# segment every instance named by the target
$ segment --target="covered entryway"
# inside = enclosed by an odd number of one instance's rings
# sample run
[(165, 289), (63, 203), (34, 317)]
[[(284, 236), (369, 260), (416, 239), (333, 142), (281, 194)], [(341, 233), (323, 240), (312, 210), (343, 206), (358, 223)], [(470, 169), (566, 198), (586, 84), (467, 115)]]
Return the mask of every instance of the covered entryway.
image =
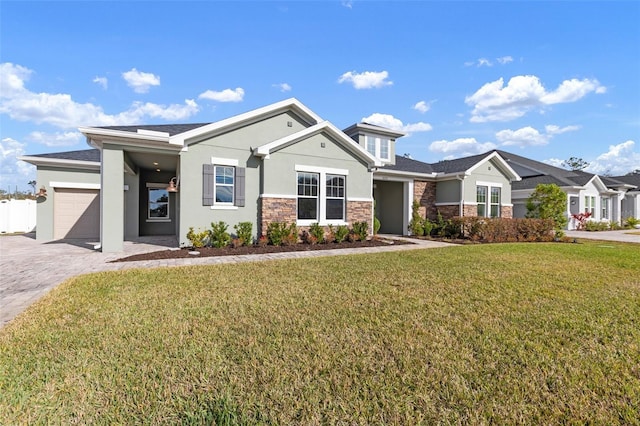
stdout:
[(54, 197), (54, 239), (92, 239), (99, 240), (100, 228), (100, 207), (99, 190), (95, 189), (55, 188)]
[(405, 182), (395, 181), (374, 180), (374, 189), (373, 191), (375, 203), (375, 216), (379, 219), (381, 226), (379, 232), (385, 234), (406, 235), (407, 231), (405, 218), (406, 214), (405, 199)]

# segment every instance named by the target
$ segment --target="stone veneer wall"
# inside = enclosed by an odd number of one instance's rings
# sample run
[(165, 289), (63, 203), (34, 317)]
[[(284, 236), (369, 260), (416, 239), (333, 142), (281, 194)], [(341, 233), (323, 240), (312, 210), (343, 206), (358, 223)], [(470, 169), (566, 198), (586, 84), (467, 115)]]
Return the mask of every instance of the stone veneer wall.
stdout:
[[(267, 230), (268, 224), (272, 222), (284, 222), (289, 223), (296, 222), (297, 218), (296, 205), (296, 198), (261, 198), (260, 211), (260, 226), (258, 230), (258, 235), (265, 235)], [(373, 203), (368, 201), (347, 201), (346, 212), (348, 224), (353, 224), (353, 222), (367, 222), (369, 226), (369, 234), (373, 235), (373, 225), (372, 221), (373, 213)], [(308, 229), (308, 227), (299, 227), (300, 232)], [(329, 229), (325, 227), (325, 230)]]
[(463, 207), (463, 216), (468, 217), (474, 217), (478, 216), (477, 212), (478, 210), (477, 205), (471, 205), (465, 204)]
[[(453, 205), (442, 205), (437, 207), (437, 210), (441, 215), (443, 219), (449, 219), (453, 217), (461, 215), (460, 214), (460, 206), (457, 204)], [(465, 206), (465, 210), (466, 208), (468, 206)]]
[(260, 226), (258, 230), (258, 235), (265, 235), (267, 230), (268, 223), (275, 222), (288, 222), (286, 223), (296, 222), (297, 215), (296, 208), (297, 203), (295, 198), (260, 198)]
[(501, 217), (504, 218), (513, 218), (513, 207), (511, 206), (501, 206)]
[(420, 204), (419, 211), (421, 217), (425, 217), (434, 220), (437, 218), (437, 209), (435, 205), (436, 199), (436, 182), (421, 181), (415, 180), (414, 183), (414, 200)]

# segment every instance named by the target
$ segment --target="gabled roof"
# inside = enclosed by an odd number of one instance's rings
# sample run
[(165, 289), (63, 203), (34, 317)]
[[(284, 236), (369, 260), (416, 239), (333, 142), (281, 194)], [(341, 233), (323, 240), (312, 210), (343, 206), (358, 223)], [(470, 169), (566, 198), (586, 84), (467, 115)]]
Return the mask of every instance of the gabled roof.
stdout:
[(82, 169), (99, 169), (101, 160), (101, 152), (97, 149), (89, 149), (87, 150), (81, 150), (42, 154), (22, 156), (18, 157), (18, 159), (37, 166), (59, 166)]
[(324, 133), (328, 134), (342, 146), (365, 162), (369, 166), (380, 166), (382, 163), (345, 134), (328, 121), (324, 121), (295, 133), (255, 148), (253, 152), (255, 156), (268, 158), (269, 155), (285, 147), (296, 143), (320, 133)]
[[(640, 173), (634, 173), (622, 176), (606, 177), (605, 180), (614, 180), (618, 182), (621, 182), (627, 185), (627, 188), (634, 190), (640, 190)], [(629, 188), (629, 186), (633, 186), (636, 188)]]
[(501, 150), (496, 151), (523, 177), (522, 181), (512, 186), (513, 190), (524, 189), (532, 189), (541, 183), (549, 184), (553, 183), (561, 187), (583, 187), (587, 185), (591, 182), (602, 190), (609, 188), (628, 188), (625, 183), (616, 177), (613, 178), (601, 176), (583, 171), (569, 170), (554, 166)]
[(192, 123), (190, 124), (186, 123), (184, 124), (173, 124), (151, 125), (139, 125), (117, 126), (102, 126), (98, 128), (104, 129), (127, 132), (137, 133), (138, 130), (145, 130), (153, 132), (165, 133), (169, 136), (172, 136), (196, 129), (212, 123)]
[(242, 127), (247, 125), (276, 115), (286, 111), (292, 111), (310, 126), (314, 125), (322, 121), (321, 118), (295, 98), (291, 98), (225, 119), (210, 123), (182, 124), (91, 127), (82, 127), (77, 129), (90, 139), (98, 148), (103, 140), (118, 140), (133, 144), (140, 144), (157, 147), (163, 149), (171, 149), (175, 150), (213, 135)]

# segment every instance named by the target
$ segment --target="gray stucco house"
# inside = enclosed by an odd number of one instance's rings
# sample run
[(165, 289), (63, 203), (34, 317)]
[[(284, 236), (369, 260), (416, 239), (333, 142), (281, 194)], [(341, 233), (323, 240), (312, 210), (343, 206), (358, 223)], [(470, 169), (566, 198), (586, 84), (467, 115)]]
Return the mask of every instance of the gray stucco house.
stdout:
[(439, 212), (444, 217), (463, 216), (513, 217), (512, 187), (521, 181), (521, 176), (500, 151), (430, 164), (395, 155), (395, 143), (404, 133), (365, 123), (359, 123), (341, 131), (293, 98), (213, 123), (95, 127), (80, 128), (92, 149), (21, 157), (37, 167), (37, 182), (47, 190), (48, 196), (40, 199), (38, 205), (37, 239), (45, 241), (66, 238), (79, 238), (96, 242), (105, 253), (122, 251), (124, 241), (144, 236), (165, 235), (175, 236), (181, 246), (188, 244), (186, 237), (189, 227), (206, 230), (212, 222), (223, 221), (232, 226), (243, 221), (251, 221), (256, 236), (263, 234), (269, 222), (294, 222), (302, 228), (316, 222), (322, 225), (350, 225), (356, 221), (366, 221), (372, 227), (374, 213), (380, 219), (383, 233), (407, 234), (413, 201), (418, 201), (422, 215), (434, 220)]

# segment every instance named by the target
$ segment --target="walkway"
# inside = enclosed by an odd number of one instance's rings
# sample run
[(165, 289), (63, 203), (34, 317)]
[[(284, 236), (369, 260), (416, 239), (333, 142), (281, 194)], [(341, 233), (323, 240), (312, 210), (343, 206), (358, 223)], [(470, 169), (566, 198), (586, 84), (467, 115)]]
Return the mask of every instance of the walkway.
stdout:
[(432, 241), (410, 240), (417, 244), (393, 245), (367, 248), (296, 252), (255, 255), (228, 256), (111, 263), (108, 261), (135, 254), (166, 249), (177, 246), (174, 238), (141, 238), (135, 242), (125, 242), (124, 253), (103, 253), (93, 250), (92, 245), (70, 240), (65, 240), (42, 243), (36, 241), (33, 234), (13, 236), (0, 236), (0, 266), (2, 273), (0, 277), (0, 328), (60, 283), (74, 276), (90, 273), (138, 268), (170, 267), (192, 265), (206, 265), (284, 259), (345, 255), (450, 246), (450, 244)]
[(566, 235), (571, 238), (600, 240), (611, 241), (635, 243), (640, 243), (640, 229), (627, 230), (605, 231), (590, 232), (588, 231), (565, 231)]

